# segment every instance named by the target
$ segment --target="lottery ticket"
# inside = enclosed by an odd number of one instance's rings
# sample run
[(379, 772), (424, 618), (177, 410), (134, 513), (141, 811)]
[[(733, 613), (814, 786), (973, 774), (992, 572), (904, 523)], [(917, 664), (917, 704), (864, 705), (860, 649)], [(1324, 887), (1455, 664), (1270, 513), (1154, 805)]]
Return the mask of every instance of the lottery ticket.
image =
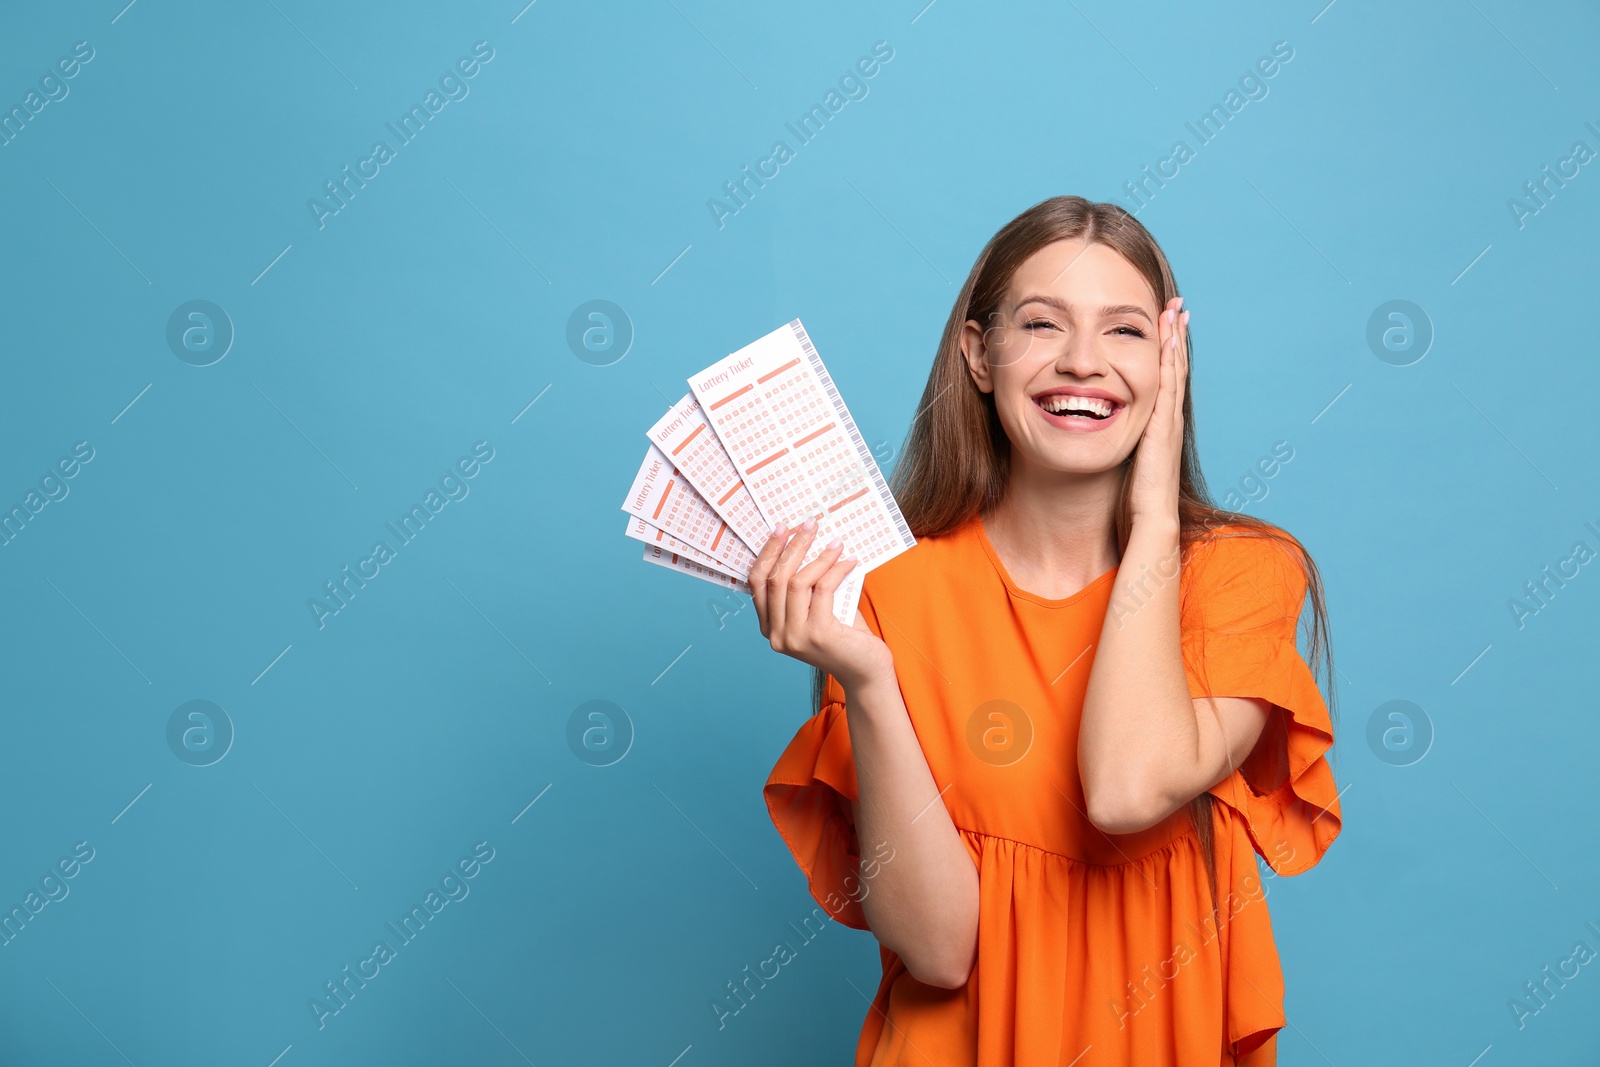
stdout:
[(624, 511), (643, 519), (724, 564), (739, 578), (747, 577), (755, 557), (749, 548), (682, 475), (661, 450), (652, 444), (647, 447), (647, 453), (622, 505)]
[(861, 560), (835, 593), (834, 614), (842, 622), (852, 624), (865, 573), (917, 544), (861, 434), (799, 319), (794, 319), (690, 378), (689, 385), (765, 521), (773, 526), (782, 521), (792, 529), (808, 517), (817, 519), (817, 530), (802, 565), (819, 554), (833, 536), (841, 538), (844, 552)]
[(759, 552), (770, 535), (771, 526), (762, 515), (727, 451), (711, 426), (694, 394), (690, 391), (647, 431), (647, 436), (668, 455), (671, 461), (753, 552)]
[(643, 559), (648, 562), (683, 572), (749, 595), (751, 591), (747, 582), (721, 573), (685, 556), (680, 555), (657, 545), (646, 545)]
[(735, 573), (730, 566), (699, 550), (639, 517), (630, 514), (627, 520), (626, 536), (642, 542), (659, 546), (732, 578), (743, 580), (749, 576)]

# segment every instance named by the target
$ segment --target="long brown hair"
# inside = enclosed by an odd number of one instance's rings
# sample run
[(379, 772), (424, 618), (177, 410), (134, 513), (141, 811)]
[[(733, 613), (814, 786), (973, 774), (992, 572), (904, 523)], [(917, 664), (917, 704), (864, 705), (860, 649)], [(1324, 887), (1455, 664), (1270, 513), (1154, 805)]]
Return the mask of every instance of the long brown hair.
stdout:
[[(1145, 227), (1120, 205), (1060, 195), (1032, 206), (1001, 228), (982, 250), (956, 299), (942, 335), (922, 397), (890, 479), (890, 487), (915, 537), (937, 536), (955, 529), (974, 515), (989, 512), (1001, 499), (1009, 478), (1010, 442), (997, 415), (993, 395), (977, 389), (961, 352), (960, 339), (967, 321), (992, 322), (1016, 271), (1031, 255), (1052, 242), (1075, 239), (1103, 244), (1122, 255), (1148, 281), (1160, 310), (1179, 292), (1165, 254)], [(1185, 381), (1179, 489), (1180, 558), (1186, 566), (1192, 546), (1222, 525), (1245, 528), (1232, 536), (1265, 536), (1291, 548), (1304, 570), (1313, 608), (1308, 661), (1323, 660), (1329, 711), (1333, 714), (1335, 691), (1326, 605), (1319, 572), (1309, 553), (1291, 534), (1256, 517), (1219, 508), (1209, 497), (1198, 461), (1192, 405), (1193, 391)], [(1211, 794), (1204, 791), (1187, 804), (1205, 857), (1215, 915), (1217, 894)], [(1125, 551), (1132, 525), (1129, 503), (1130, 480), (1125, 477), (1115, 516), (1119, 553)], [(812, 708), (822, 707), (826, 674), (815, 670), (812, 681)], [(1121, 465), (1126, 476), (1138, 448)], [(1192, 381), (1194, 344), (1190, 337), (1190, 377)]]

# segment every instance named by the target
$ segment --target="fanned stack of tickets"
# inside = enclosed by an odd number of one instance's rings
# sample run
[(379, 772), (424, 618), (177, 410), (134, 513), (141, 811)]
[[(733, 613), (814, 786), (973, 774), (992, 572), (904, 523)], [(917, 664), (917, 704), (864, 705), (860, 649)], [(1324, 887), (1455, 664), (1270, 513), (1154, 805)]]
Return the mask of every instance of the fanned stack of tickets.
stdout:
[(689, 378), (690, 391), (646, 432), (651, 444), (622, 508), (629, 515), (627, 535), (647, 544), (644, 559), (749, 594), (748, 576), (755, 557), (780, 521), (796, 529), (808, 516), (817, 519), (817, 530), (802, 564), (811, 562), (836, 535), (844, 551), (860, 560), (834, 594), (834, 614), (842, 623), (853, 623), (865, 573), (916, 543), (876, 463), (799, 319), (795, 319)]

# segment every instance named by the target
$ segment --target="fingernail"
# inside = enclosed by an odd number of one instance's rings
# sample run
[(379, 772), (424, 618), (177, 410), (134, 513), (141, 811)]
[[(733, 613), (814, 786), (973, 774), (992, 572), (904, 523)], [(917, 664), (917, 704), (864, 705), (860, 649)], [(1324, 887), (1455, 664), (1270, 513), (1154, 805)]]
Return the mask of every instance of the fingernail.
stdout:
[(808, 517), (802, 525), (802, 529), (808, 532), (814, 530), (816, 526), (816, 519)]
[(785, 523), (779, 522), (775, 528), (773, 529), (772, 536), (777, 537), (782, 535), (787, 532), (787, 527)]
[(1183, 297), (1179, 296), (1177, 300), (1176, 308), (1181, 309), (1183, 305)]
[(843, 541), (840, 537), (836, 536), (826, 545), (827, 549), (831, 549), (839, 547)]

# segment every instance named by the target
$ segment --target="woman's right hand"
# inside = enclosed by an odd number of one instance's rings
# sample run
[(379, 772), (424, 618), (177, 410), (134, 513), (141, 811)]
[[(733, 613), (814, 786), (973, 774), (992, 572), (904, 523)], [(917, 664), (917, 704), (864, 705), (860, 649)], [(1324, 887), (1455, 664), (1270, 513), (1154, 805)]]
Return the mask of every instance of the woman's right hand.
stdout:
[(815, 535), (815, 520), (810, 520), (793, 532), (780, 522), (759, 553), (748, 577), (762, 635), (770, 639), (773, 649), (829, 673), (847, 690), (893, 674), (893, 655), (887, 645), (870, 630), (858, 610), (852, 627), (837, 621), (832, 610), (835, 590), (859, 561), (841, 557), (843, 545), (832, 543), (807, 565), (799, 566)]

